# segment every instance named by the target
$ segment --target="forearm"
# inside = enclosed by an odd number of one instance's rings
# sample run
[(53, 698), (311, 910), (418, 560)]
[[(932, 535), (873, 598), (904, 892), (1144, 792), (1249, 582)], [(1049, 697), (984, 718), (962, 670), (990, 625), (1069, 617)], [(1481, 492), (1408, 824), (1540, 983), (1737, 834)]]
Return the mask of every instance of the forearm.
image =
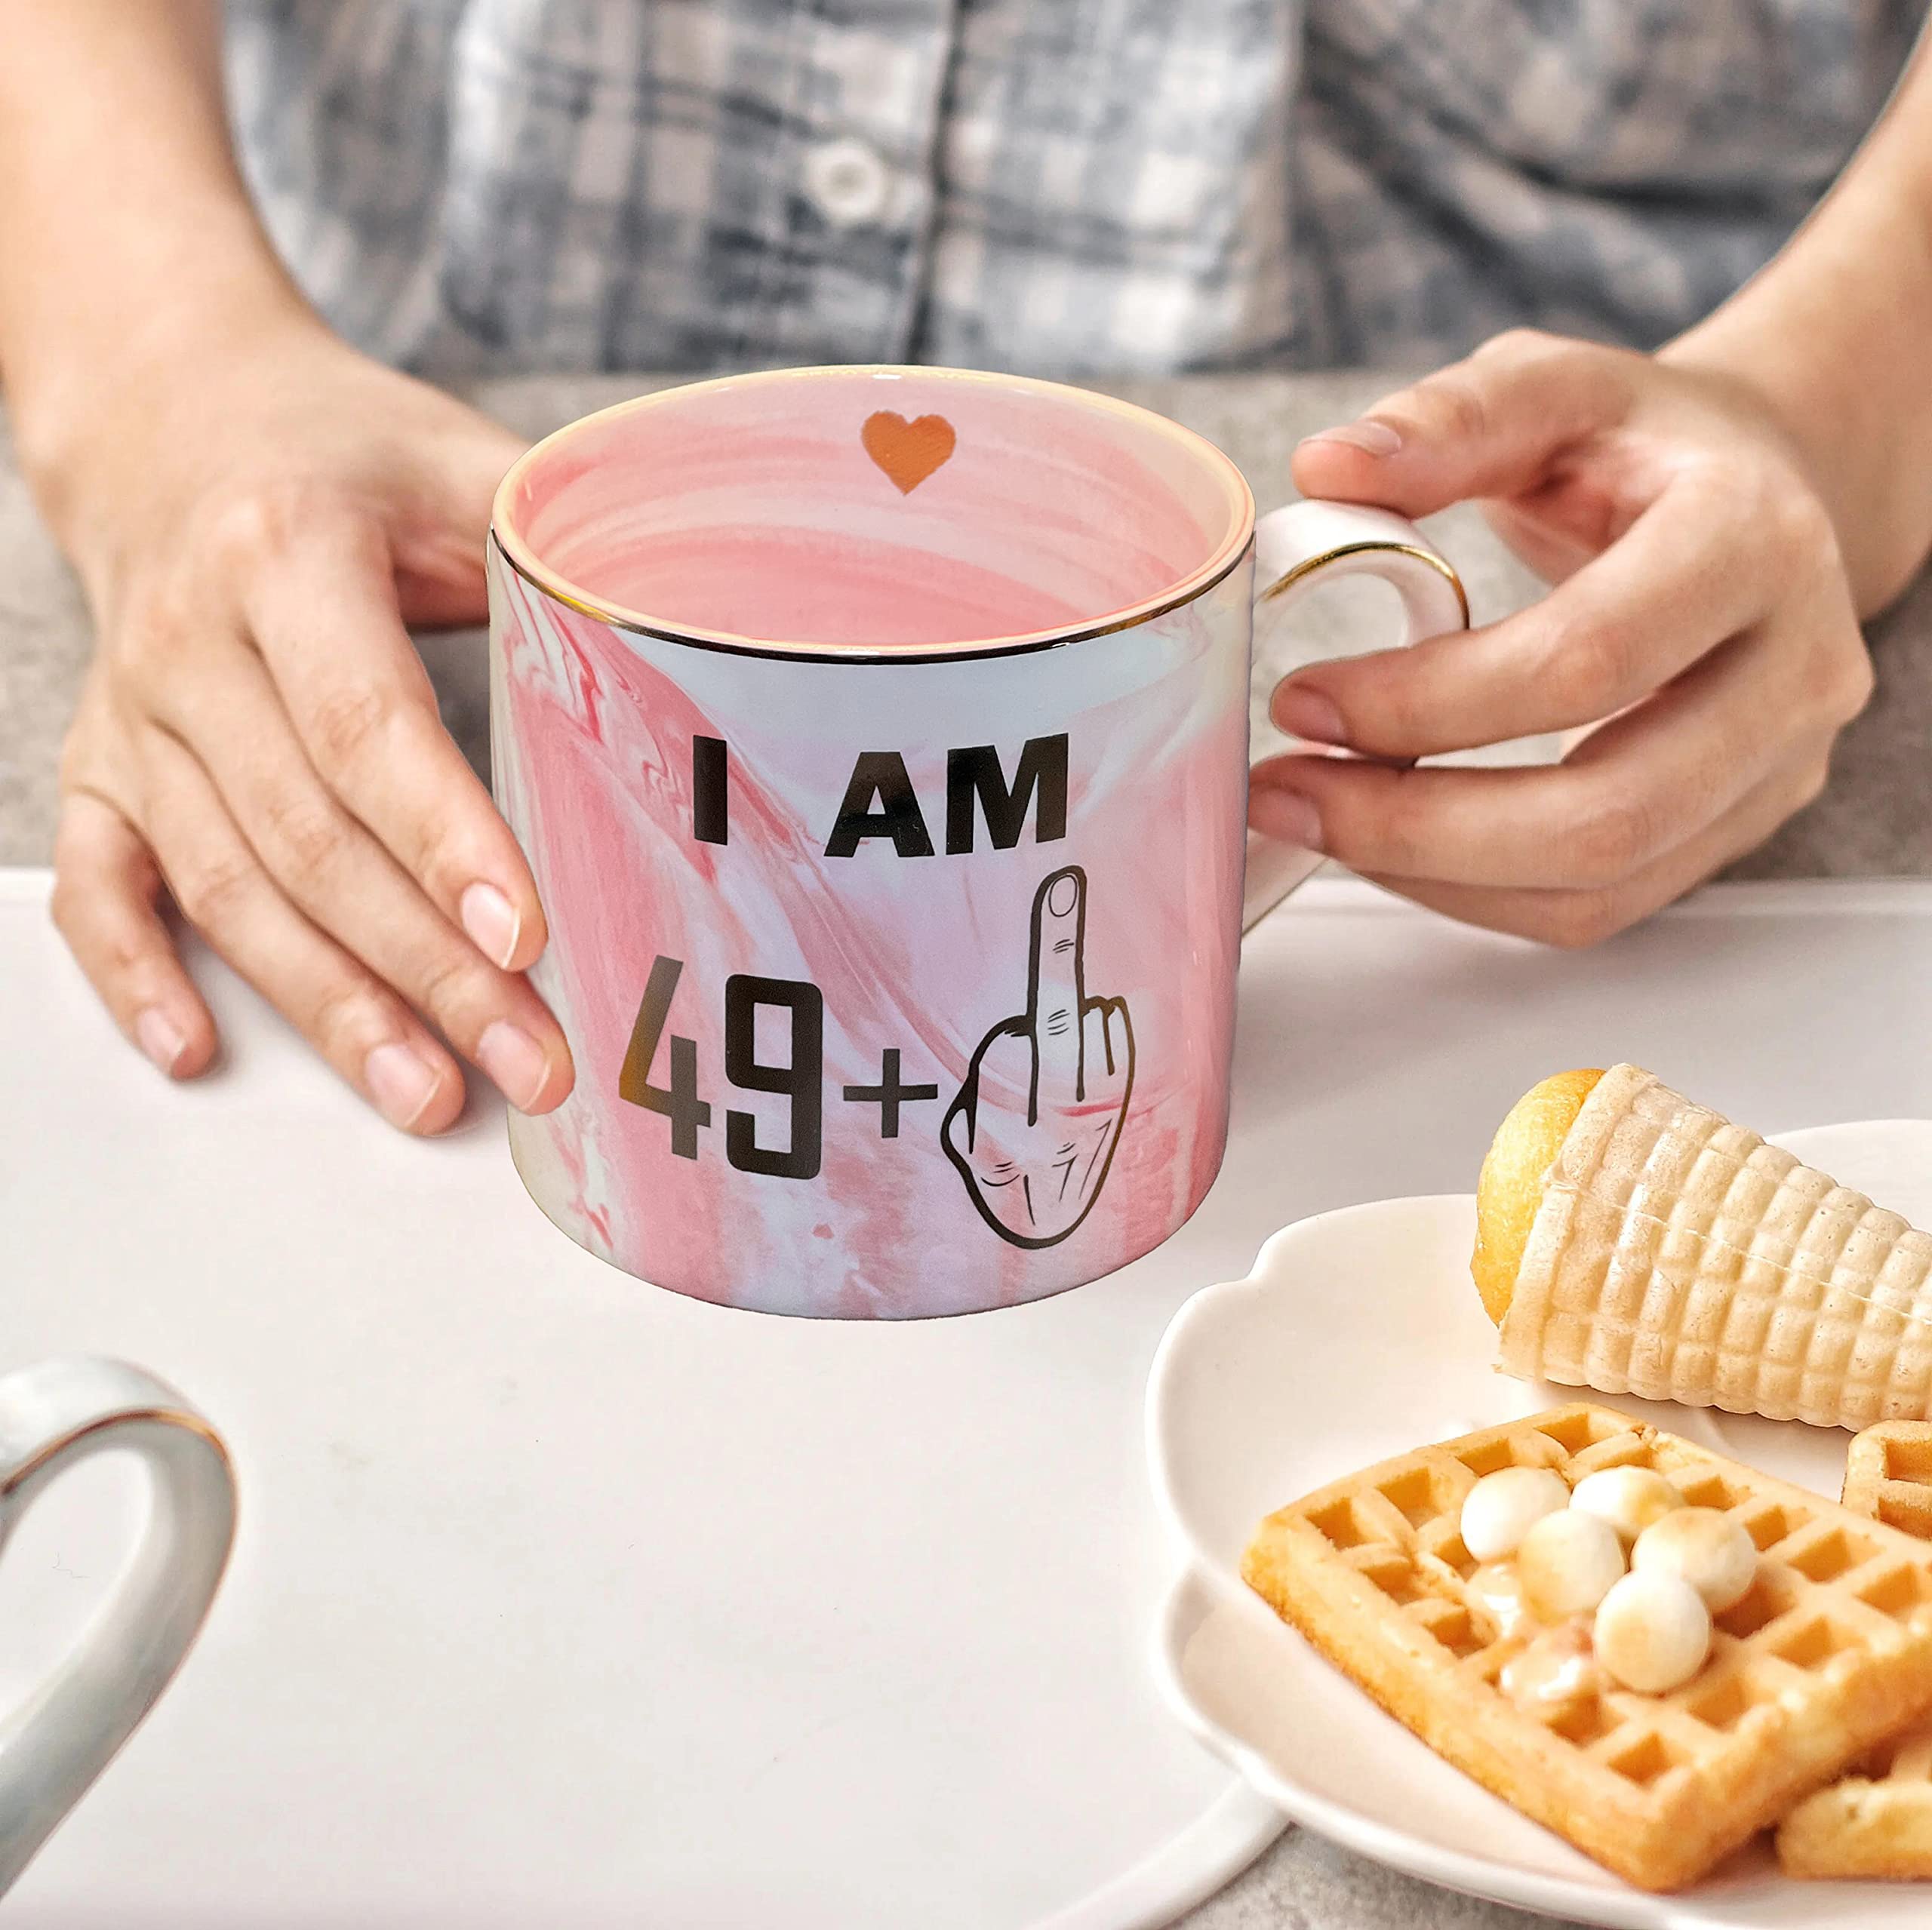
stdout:
[(229, 147), (220, 72), (218, 7), (205, 0), (14, 0), (0, 8), (7, 43), (0, 63), (0, 377), (28, 469), (46, 492), (109, 410), (100, 404), (183, 354), (220, 356), (226, 337), (305, 312), (257, 219)]
[(1834, 190), (1777, 257), (1731, 300), (1663, 352), (1665, 360), (1711, 369), (1743, 381), (1770, 404), (1796, 440), (1834, 516), (1861, 613), (1870, 614), (1897, 596), (1932, 550), (1932, 37), (1924, 37), (1889, 109)]

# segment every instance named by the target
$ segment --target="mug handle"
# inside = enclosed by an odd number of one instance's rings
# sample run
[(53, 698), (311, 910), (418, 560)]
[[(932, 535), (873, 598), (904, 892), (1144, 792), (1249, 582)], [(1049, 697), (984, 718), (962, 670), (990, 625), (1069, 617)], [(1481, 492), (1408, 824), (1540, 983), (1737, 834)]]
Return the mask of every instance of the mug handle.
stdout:
[(135, 1452), (147, 1466), (152, 1495), (145, 1530), (133, 1558), (82, 1639), (51, 1676), (0, 1723), (0, 1893), (5, 1890), (160, 1697), (199, 1630), (222, 1576), (232, 1540), (236, 1501), (226, 1449), (207, 1421), (165, 1384), (138, 1369), (106, 1360), (52, 1360), (0, 1378), (0, 1542), (45, 1487), (94, 1453), (118, 1450)]
[[(1467, 595), (1457, 571), (1413, 523), (1387, 510), (1309, 499), (1279, 508), (1259, 519), (1256, 526), (1255, 610), (1291, 602), (1315, 582), (1367, 575), (1389, 583), (1399, 596), (1404, 620), (1398, 647), (1469, 625)], [(1251, 832), (1247, 835), (1241, 929), (1245, 933), (1321, 866), (1324, 857)]]

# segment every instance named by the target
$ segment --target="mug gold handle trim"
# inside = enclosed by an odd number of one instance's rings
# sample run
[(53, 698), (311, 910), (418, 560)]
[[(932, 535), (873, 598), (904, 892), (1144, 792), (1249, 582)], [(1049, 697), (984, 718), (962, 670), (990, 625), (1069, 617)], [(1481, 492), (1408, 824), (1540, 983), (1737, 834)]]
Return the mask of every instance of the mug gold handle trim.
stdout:
[(1367, 539), (1341, 544), (1300, 561), (1272, 582), (1257, 597), (1257, 602), (1269, 602), (1287, 592), (1301, 581), (1346, 555), (1383, 551), (1411, 558), (1433, 568), (1445, 579), (1455, 592), (1466, 628), (1470, 622), (1470, 607), (1466, 587), (1453, 564), (1445, 558), (1426, 548), (1407, 542), (1384, 539)]
[[(1254, 603), (1257, 610), (1288, 598), (1325, 573), (1374, 576), (1388, 582), (1401, 598), (1403, 623), (1398, 646), (1469, 626), (1471, 610), (1466, 589), (1455, 568), (1413, 524), (1385, 509), (1306, 499), (1274, 511), (1258, 521), (1256, 533), (1257, 582)], [(1320, 853), (1276, 842), (1251, 830), (1247, 837), (1241, 925), (1249, 930), (1325, 862)]]

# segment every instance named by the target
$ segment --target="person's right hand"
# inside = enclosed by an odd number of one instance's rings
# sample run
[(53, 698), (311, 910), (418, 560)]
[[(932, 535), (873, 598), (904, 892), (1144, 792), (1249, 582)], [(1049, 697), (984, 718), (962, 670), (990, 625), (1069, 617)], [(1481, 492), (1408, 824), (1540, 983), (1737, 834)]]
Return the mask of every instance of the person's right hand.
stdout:
[(521, 973), (543, 948), (546, 927), (533, 881), (515, 841), (441, 723), (429, 682), (405, 626), (482, 621), (484, 543), (494, 487), (522, 445), (510, 432), (439, 392), (359, 356), (306, 317), (145, 365), (89, 399), (86, 425), (30, 474), (87, 589), (100, 640), (62, 760), (54, 918), (122, 1030), (167, 1074), (188, 1078), (209, 1065), (217, 1043), (211, 1012), (182, 964), (159, 901), (163, 887), (209, 944), (291, 1020), (337, 1071), (399, 1128), (431, 1134), (452, 1123), (463, 1105), (464, 1080), (445, 1039), (528, 1112), (550, 1110), (568, 1093), (574, 1073), (562, 1033)]

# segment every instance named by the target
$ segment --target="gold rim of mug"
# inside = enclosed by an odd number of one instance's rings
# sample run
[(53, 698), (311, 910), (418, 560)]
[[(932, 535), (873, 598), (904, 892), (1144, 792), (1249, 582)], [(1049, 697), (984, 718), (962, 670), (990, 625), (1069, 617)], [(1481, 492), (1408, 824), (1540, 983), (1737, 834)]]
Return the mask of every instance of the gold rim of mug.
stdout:
[(1288, 570), (1257, 598), (1257, 603), (1265, 603), (1280, 596), (1308, 576), (1344, 555), (1366, 552), (1399, 553), (1425, 563), (1445, 578), (1457, 596), (1463, 627), (1469, 628), (1472, 613), (1466, 589), (1456, 569), (1447, 559), (1417, 546), (1387, 539), (1368, 539), (1341, 544), (1304, 560)]
[[(755, 371), (675, 386), (620, 401), (576, 419), (531, 445), (505, 473), (493, 500), (489, 539), (505, 564), (544, 595), (612, 628), (679, 645), (724, 653), (799, 662), (879, 664), (982, 660), (1056, 648), (1140, 626), (1180, 608), (1217, 587), (1243, 563), (1252, 549), (1256, 511), (1252, 493), (1238, 466), (1209, 439), (1154, 410), (1073, 385), (995, 372), (896, 364), (837, 364)], [(727, 632), (674, 627), (617, 604), (604, 603), (560, 575), (546, 570), (524, 547), (509, 509), (510, 496), (524, 474), (546, 451), (589, 426), (649, 408), (672, 397), (731, 386), (826, 379), (829, 376), (912, 377), (1016, 389), (1043, 394), (1092, 411), (1129, 416), (1189, 447), (1228, 482), (1234, 515), (1229, 533), (1198, 570), (1155, 598), (1094, 622), (1048, 631), (940, 647), (852, 647), (826, 644), (782, 643)]]

